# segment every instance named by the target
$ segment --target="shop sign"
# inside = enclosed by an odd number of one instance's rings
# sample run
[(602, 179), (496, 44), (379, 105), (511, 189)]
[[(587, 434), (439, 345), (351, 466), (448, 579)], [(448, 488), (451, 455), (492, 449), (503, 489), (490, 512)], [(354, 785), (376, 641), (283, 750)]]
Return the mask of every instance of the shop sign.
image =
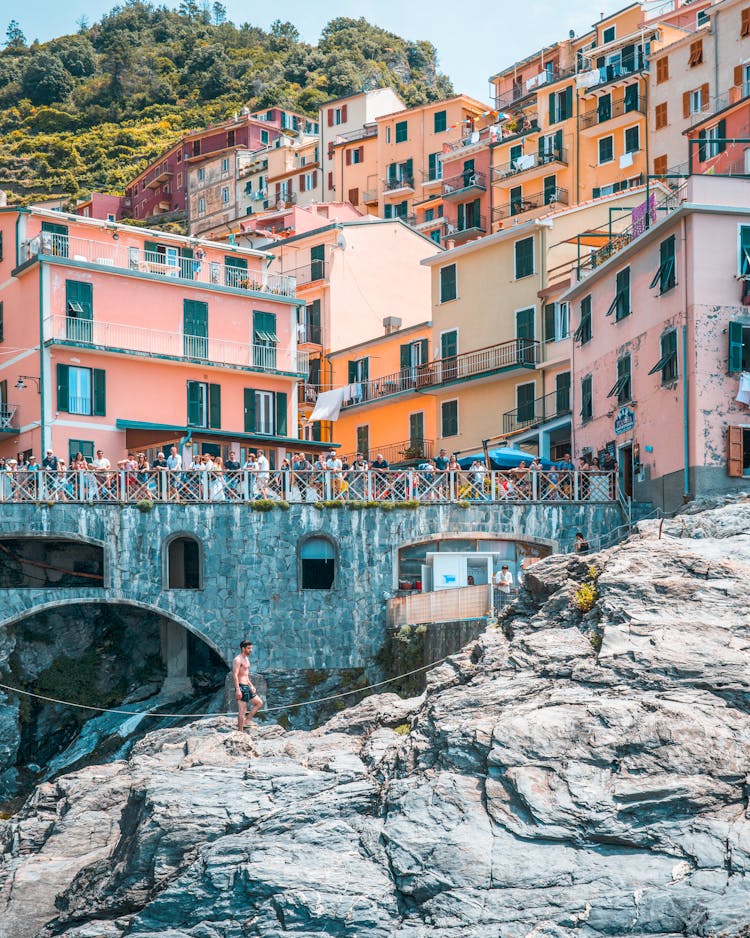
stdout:
[(614, 421), (614, 431), (617, 436), (633, 429), (635, 424), (635, 415), (633, 410), (626, 406), (619, 409)]

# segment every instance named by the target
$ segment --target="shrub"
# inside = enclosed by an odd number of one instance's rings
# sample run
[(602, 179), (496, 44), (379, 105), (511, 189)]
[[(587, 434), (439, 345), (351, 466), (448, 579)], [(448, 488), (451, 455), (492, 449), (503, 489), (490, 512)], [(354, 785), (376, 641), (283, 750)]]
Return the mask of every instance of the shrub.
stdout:
[(282, 511), (288, 511), (290, 507), (289, 501), (284, 500), (280, 500), (275, 502), (276, 508)]
[(394, 503), (394, 507), (400, 509), (412, 510), (419, 508), (420, 502), (416, 500), (406, 500)]
[(574, 608), (581, 613), (587, 613), (593, 608), (598, 598), (598, 593), (594, 584), (583, 582), (577, 589), (573, 595), (572, 602)]
[(363, 509), (367, 507), (369, 503), (363, 500), (350, 500), (347, 504), (347, 510), (359, 510)]
[(603, 641), (603, 636), (598, 633), (593, 633), (589, 635), (589, 640), (595, 652), (598, 654), (601, 649)]
[(149, 499), (143, 499), (136, 502), (136, 507), (142, 512), (147, 513), (153, 510), (153, 501)]
[(268, 499), (259, 499), (250, 503), (253, 510), (259, 512), (268, 512), (272, 511), (276, 503), (272, 500)]
[(405, 736), (409, 734), (411, 729), (409, 723), (403, 723), (394, 727), (394, 732), (401, 736)]
[(469, 501), (465, 500), (461, 500), (457, 502), (458, 507), (462, 509), (467, 509), (469, 508), (471, 503)]

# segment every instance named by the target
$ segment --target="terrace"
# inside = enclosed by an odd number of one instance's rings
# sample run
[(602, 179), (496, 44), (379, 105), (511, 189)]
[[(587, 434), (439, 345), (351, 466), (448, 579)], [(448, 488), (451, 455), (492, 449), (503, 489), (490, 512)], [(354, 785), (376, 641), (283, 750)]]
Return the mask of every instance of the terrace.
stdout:
[(486, 174), (482, 172), (474, 171), (467, 171), (442, 180), (442, 188), (443, 198), (447, 200), (462, 199), (476, 192), (485, 192), (487, 187)]
[(560, 146), (542, 151), (523, 155), (509, 162), (496, 166), (493, 170), (493, 182), (503, 182), (508, 178), (524, 174), (528, 179), (535, 175), (534, 170), (540, 170), (547, 171), (547, 167), (557, 164), (564, 166), (568, 165), (568, 150)]
[(568, 205), (568, 192), (566, 188), (560, 187), (555, 187), (548, 190), (531, 194), (524, 193), (506, 203), (496, 206), (493, 210), (493, 220), (497, 221), (523, 214), (527, 212), (545, 208), (551, 208), (555, 205)]
[(646, 114), (645, 99), (641, 96), (636, 96), (619, 100), (611, 103), (606, 95), (600, 98), (597, 107), (585, 112), (579, 116), (579, 129), (583, 131), (595, 128), (602, 124), (630, 114)]
[(549, 421), (571, 414), (570, 388), (560, 388), (534, 400), (528, 405), (519, 407), (503, 414), (503, 434), (510, 434), (537, 427)]

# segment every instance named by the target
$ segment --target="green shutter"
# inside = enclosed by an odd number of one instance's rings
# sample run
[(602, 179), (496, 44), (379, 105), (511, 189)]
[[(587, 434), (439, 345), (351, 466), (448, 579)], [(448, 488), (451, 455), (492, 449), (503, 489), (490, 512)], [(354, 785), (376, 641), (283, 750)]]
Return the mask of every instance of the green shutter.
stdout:
[(210, 383), (209, 388), (209, 428), (218, 429), (221, 427), (221, 388), (219, 384)]
[(745, 276), (750, 275), (750, 225), (740, 225), (739, 262), (738, 270), (741, 276)]
[(438, 153), (430, 153), (428, 156), (428, 178), (431, 180), (437, 179)]
[(59, 364), (57, 366), (57, 410), (63, 412), (69, 412), (69, 365)]
[(706, 157), (706, 131), (700, 131), (698, 137), (698, 160), (701, 162), (705, 161)]
[(157, 242), (146, 241), (144, 245), (145, 262), (157, 262), (159, 259)]
[(357, 365), (356, 361), (349, 360), (347, 369), (348, 379), (349, 384), (357, 381)]
[(187, 381), (188, 426), (201, 426), (201, 387), (199, 382), (193, 381)]
[(451, 358), (457, 354), (457, 330), (451, 330), (441, 335), (441, 358), (444, 359)]
[(742, 323), (734, 322), (730, 322), (728, 329), (728, 338), (729, 342), (728, 355), (728, 373), (737, 373), (742, 371), (743, 333), (743, 327)]
[(440, 269), (440, 301), (445, 302), (456, 298), (456, 265), (452, 264)]
[(4, 305), (2, 301), (0, 301), (0, 342), (4, 342)]
[(224, 256), (225, 268), (225, 285), (235, 287), (242, 287), (248, 280), (247, 272), (248, 268), (247, 259), (234, 256)]
[(248, 433), (254, 433), (256, 428), (255, 404), (256, 400), (256, 393), (254, 389), (244, 388), (244, 430)]
[(549, 94), (548, 103), (549, 101), (549, 124), (551, 125), (556, 122), (556, 109), (555, 104), (556, 94), (557, 93), (553, 92)]
[(405, 344), (400, 346), (400, 366), (401, 370), (409, 368), (410, 364), (410, 344)]
[(94, 416), (106, 416), (106, 375), (104, 369), (93, 369), (93, 410), (92, 412)]
[(419, 341), (420, 347), (420, 361), (424, 364), (426, 364), (428, 359), (428, 339), (424, 339)]
[(521, 310), (516, 313), (516, 332), (519, 339), (533, 340), (535, 336), (534, 320), (535, 312), (534, 308)]
[(404, 162), (404, 178), (413, 179), (413, 159), (409, 159)]
[(569, 118), (573, 115), (572, 98), (572, 94), (573, 90), (572, 86), (568, 86), (565, 91), (565, 118)]
[(194, 253), (192, 249), (188, 248), (180, 248), (180, 276), (187, 279), (193, 279), (193, 261)]
[(556, 131), (554, 141), (555, 155), (558, 159), (562, 159), (563, 139), (563, 131), (561, 130)]
[(276, 435), (282, 437), (287, 436), (287, 394), (282, 392), (275, 393), (276, 417)]
[(206, 358), (208, 351), (208, 305), (204, 302), (185, 299), (183, 303), (183, 339), (184, 353), (187, 357), (198, 358)]
[(555, 303), (550, 303), (545, 305), (544, 310), (544, 337), (546, 342), (554, 341), (555, 335)]
[(720, 153), (726, 151), (726, 119), (721, 119), (718, 124), (718, 136), (717, 151)]

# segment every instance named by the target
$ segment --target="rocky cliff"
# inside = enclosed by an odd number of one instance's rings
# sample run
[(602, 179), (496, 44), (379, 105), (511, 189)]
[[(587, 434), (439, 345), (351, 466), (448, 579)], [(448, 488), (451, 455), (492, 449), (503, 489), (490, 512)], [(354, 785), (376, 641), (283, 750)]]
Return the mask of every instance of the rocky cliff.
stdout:
[(740, 501), (664, 523), (663, 537), (654, 523), (624, 545), (590, 558), (557, 557), (536, 565), (521, 603), (495, 628), (429, 674), (425, 695), (405, 701), (388, 694), (369, 699), (312, 732), (290, 732), (265, 724), (252, 738), (234, 733), (229, 720), (216, 718), (146, 736), (124, 761), (81, 770), (38, 787), (21, 812), (1, 826), (0, 936), (88, 938), (242, 938), (285, 934), (404, 938), (501, 938), (624, 935), (742, 935), (750, 924), (750, 826), (746, 786), (750, 761), (750, 501)]

